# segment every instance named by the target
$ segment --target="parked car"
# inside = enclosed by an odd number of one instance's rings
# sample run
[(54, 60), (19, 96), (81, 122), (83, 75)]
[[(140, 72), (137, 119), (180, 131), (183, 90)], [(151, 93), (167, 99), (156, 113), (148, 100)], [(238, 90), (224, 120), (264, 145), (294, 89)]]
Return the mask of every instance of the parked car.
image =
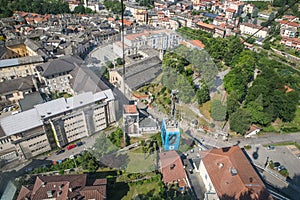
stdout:
[(274, 150), (275, 148), (275, 146), (272, 146), (270, 145), (266, 148), (269, 150)]
[(55, 152), (57, 153), (54, 154), (58, 155), (65, 152), (65, 150), (63, 149), (61, 149)]
[(76, 143), (76, 146), (80, 146), (83, 145), (83, 142), (80, 141)]
[(32, 167), (28, 167), (25, 169), (25, 173), (26, 171), (27, 173), (33, 171), (33, 168)]
[(65, 148), (68, 150), (70, 150), (76, 147), (76, 145), (74, 144), (72, 144), (68, 146)]
[(281, 164), (278, 162), (274, 162), (274, 167), (276, 168), (280, 166)]
[(286, 170), (285, 166), (282, 165), (277, 168), (278, 171), (285, 170)]

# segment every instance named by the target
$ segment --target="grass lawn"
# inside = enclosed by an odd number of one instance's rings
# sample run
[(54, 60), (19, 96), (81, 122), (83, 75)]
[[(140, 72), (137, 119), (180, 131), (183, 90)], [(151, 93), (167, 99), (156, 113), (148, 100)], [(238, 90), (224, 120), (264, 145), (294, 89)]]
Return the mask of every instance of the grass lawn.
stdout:
[(183, 118), (191, 121), (192, 120), (197, 119), (197, 115), (189, 108), (189, 105), (185, 104), (181, 104), (183, 105), (177, 105), (177, 109), (179, 114), (181, 114)]
[(210, 107), (211, 101), (209, 101), (203, 104), (202, 105), (201, 107), (200, 105), (200, 111), (202, 115), (203, 115), (208, 119), (212, 121), (210, 114), (209, 110), (210, 112)]
[(129, 162), (126, 169), (127, 172), (134, 173), (151, 172), (155, 170), (156, 168), (156, 153), (151, 154), (149, 155), (148, 153), (144, 154), (145, 153), (138, 153), (130, 152), (127, 154), (129, 157)]
[(129, 190), (126, 196), (123, 197), (122, 200), (131, 200), (140, 195), (144, 197), (148, 197), (150, 198), (151, 196), (158, 195), (158, 194), (160, 190), (159, 186), (158, 186), (157, 182), (153, 182), (151, 183), (144, 183), (140, 185), (137, 185), (129, 186)]

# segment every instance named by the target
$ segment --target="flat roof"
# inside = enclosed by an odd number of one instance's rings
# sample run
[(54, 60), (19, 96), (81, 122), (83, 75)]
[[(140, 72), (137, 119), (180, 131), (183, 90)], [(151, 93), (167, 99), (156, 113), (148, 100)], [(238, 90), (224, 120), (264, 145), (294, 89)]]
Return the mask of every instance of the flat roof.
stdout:
[(33, 109), (26, 111), (13, 115), (2, 118), (0, 122), (2, 128), (5, 133), (6, 136), (9, 136), (18, 133), (35, 128), (43, 125), (43, 123), (36, 109)]
[(42, 119), (51, 117), (73, 109), (75, 109), (95, 102), (101, 100), (109, 101), (114, 99), (113, 92), (110, 89), (94, 94), (91, 92), (83, 93), (66, 99), (62, 98), (56, 99), (45, 103), (39, 104), (34, 106), (34, 108), (17, 114), (5, 117), (0, 120), (0, 124), (6, 136), (12, 135), (18, 133), (43, 125)]

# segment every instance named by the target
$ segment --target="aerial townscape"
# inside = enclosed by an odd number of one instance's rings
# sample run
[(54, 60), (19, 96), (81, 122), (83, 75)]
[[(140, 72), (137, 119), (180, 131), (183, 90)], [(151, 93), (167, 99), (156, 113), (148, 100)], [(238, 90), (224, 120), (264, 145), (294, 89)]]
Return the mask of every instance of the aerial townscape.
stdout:
[(300, 200), (300, 0), (82, 0), (0, 0), (0, 200), (140, 200), (145, 199), (168, 200)]

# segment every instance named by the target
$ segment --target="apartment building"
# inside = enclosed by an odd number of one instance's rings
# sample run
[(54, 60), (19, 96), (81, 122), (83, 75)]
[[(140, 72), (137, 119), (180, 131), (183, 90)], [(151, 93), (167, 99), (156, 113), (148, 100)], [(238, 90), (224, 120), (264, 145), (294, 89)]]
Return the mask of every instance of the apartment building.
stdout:
[(1, 102), (0, 109), (1, 107), (1, 106), (6, 104), (9, 105), (15, 103), (24, 98), (24, 95), (27, 94), (31, 93), (37, 90), (37, 87), (35, 83), (35, 80), (32, 75), (27, 77), (23, 77), (16, 79), (11, 80), (7, 80), (3, 82), (0, 82), (0, 104)]
[(263, 28), (260, 26), (254, 24), (246, 23), (242, 23), (241, 25), (240, 23), (240, 28), (241, 34), (243, 34), (250, 35), (255, 34), (254, 37), (261, 38), (266, 38), (268, 34), (268, 28), (265, 27)]
[(45, 50), (33, 41), (29, 39), (19, 39), (6, 42), (2, 49), (3, 49), (0, 62), (0, 81), (14, 79), (19, 77), (23, 77), (35, 75), (36, 77), (37, 73), (36, 66), (37, 66), (44, 62), (44, 61), (48, 56)]
[(37, 55), (38, 56), (29, 56), (17, 58), (8, 59), (0, 60), (0, 81), (8, 80), (13, 79), (20, 77), (32, 76), (32, 75), (36, 76), (38, 73), (36, 69), (36, 66), (41, 64), (45, 61), (44, 60), (41, 56)]
[(102, 130), (112, 123), (116, 121), (115, 114), (114, 96), (110, 89), (104, 91), (93, 94), (92, 92), (82, 93), (73, 97), (67, 98), (61, 98), (42, 104), (36, 105), (35, 107), (43, 120), (45, 124), (50, 126), (54, 134), (55, 141), (57, 146), (62, 147), (74, 141), (84, 137), (89, 136), (93, 134), (98, 131)]
[(0, 158), (4, 163), (12, 161), (16, 159), (29, 159), (40, 154), (51, 150), (50, 143), (44, 128), (43, 123), (38, 113), (35, 109), (30, 109), (32, 110), (25, 111), (18, 114), (5, 117), (0, 120), (1, 129), (0, 132), (0, 141), (1, 145), (0, 152)]
[[(162, 30), (158, 30), (144, 31), (144, 32), (125, 35), (124, 40), (124, 44), (126, 49), (125, 53), (127, 54), (125, 55), (130, 55), (134, 54), (141, 48), (145, 46), (148, 46), (154, 49), (161, 50), (165, 50), (176, 47), (179, 45), (182, 40), (182, 38), (178, 35), (177, 35), (175, 31), (164, 29), (160, 29)], [(117, 55), (121, 56), (123, 52), (121, 47), (120, 49), (120, 45), (113, 45), (113, 50)]]
[(73, 97), (67, 98), (61, 98), (41, 104), (36, 105), (34, 108), (23, 112), (0, 119), (0, 160), (5, 163), (18, 159), (28, 159), (50, 150), (52, 146), (64, 147), (67, 144), (84, 137), (92, 135), (96, 132), (104, 129), (112, 123), (116, 121), (115, 112), (115, 103), (112, 91), (110, 89), (95, 93), (90, 92), (82, 93)]
[(294, 38), (298, 36), (299, 34), (298, 29), (300, 26), (300, 24), (298, 23), (285, 20), (281, 20), (279, 21), (280, 25), (280, 35), (283, 37), (287, 37)]

